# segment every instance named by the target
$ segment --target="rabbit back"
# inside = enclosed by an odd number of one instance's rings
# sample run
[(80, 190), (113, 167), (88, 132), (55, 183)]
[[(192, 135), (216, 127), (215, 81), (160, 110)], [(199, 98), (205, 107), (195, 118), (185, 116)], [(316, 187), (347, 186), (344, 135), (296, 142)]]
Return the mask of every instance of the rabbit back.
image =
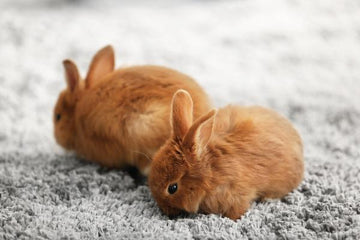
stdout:
[(279, 114), (272, 110), (257, 106), (246, 107), (236, 106), (229, 106), (222, 109), (220, 109), (216, 117), (214, 131), (214, 138), (217, 142), (221, 142), (222, 152), (227, 152), (228, 163), (224, 164), (224, 159), (219, 159), (218, 167), (225, 164), (224, 169), (237, 169), (238, 171), (230, 175), (237, 175), (236, 179), (245, 186), (239, 186), (243, 189), (256, 189), (256, 195), (260, 198), (277, 198), (283, 196), (296, 187), (302, 179), (304, 167), (302, 142), (300, 136), (288, 120)]
[(119, 69), (108, 75), (97, 84), (85, 92), (78, 103), (76, 111), (76, 121), (78, 136), (76, 150), (84, 157), (110, 167), (121, 167), (125, 165), (135, 165), (141, 168), (148, 165), (148, 161), (169, 136), (171, 132), (169, 118), (171, 100), (175, 91), (181, 88), (188, 90), (194, 97), (194, 119), (210, 109), (210, 104), (206, 94), (196, 82), (186, 75), (164, 67), (152, 66), (138, 66)]

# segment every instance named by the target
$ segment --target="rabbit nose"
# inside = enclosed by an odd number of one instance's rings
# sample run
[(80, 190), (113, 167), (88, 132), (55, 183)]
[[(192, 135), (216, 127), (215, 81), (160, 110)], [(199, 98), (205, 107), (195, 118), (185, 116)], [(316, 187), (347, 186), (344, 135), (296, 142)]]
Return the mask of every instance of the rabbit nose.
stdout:
[(184, 206), (184, 210), (189, 213), (197, 213), (199, 209), (200, 202), (194, 203), (196, 202), (190, 202), (188, 203)]

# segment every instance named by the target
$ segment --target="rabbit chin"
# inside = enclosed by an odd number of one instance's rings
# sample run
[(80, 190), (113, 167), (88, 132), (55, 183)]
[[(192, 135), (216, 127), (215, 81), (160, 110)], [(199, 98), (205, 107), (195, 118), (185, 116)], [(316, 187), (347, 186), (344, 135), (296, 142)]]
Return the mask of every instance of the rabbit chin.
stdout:
[(182, 206), (182, 208), (179, 208), (171, 207), (167, 205), (161, 206), (159, 205), (162, 211), (167, 215), (173, 217), (180, 215), (184, 211), (188, 213), (197, 213), (199, 209), (200, 203), (202, 201), (198, 200), (197, 202), (192, 201), (192, 202), (190, 201)]
[(73, 137), (67, 135), (57, 130), (55, 130), (55, 138), (57, 143), (65, 149), (69, 151), (74, 150), (74, 141)]
[(167, 207), (165, 208), (161, 208), (162, 212), (166, 214), (167, 216), (171, 217), (175, 217), (181, 214), (181, 210), (175, 208)]

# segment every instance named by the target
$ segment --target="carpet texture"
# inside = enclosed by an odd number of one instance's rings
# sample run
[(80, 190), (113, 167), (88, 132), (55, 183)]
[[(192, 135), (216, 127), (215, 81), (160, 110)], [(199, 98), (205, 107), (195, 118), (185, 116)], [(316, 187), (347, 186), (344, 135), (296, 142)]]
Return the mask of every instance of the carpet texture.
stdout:
[[(139, 239), (143, 238), (164, 239), (360, 239), (360, 4), (358, 0), (335, 1), (298, 1), (294, 0), (254, 1), (141, 1), (21, 0), (17, 1), (1, 0), (0, 5), (0, 239)], [(220, 106), (230, 103), (249, 105), (257, 104), (273, 108), (291, 119), (304, 139), (306, 166), (305, 178), (299, 188), (281, 200), (254, 204), (242, 219), (235, 221), (215, 215), (189, 215), (171, 219), (163, 215), (152, 198), (145, 181), (137, 178), (133, 171), (110, 170), (85, 162), (62, 150), (54, 141), (52, 125), (52, 109), (60, 90), (65, 87), (61, 60), (71, 58), (78, 64), (83, 75), (93, 54), (105, 44), (112, 44), (116, 51), (117, 65), (150, 64), (164, 65), (177, 69), (194, 77), (212, 97), (215, 105)]]

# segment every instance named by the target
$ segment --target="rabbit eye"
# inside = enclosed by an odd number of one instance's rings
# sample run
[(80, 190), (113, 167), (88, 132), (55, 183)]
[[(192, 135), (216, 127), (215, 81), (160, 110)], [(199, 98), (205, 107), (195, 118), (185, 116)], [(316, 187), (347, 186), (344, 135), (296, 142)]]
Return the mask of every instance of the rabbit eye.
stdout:
[(61, 118), (61, 114), (56, 114), (55, 119), (56, 117), (56, 121), (59, 121)]
[(173, 184), (172, 184), (168, 186), (168, 190), (169, 194), (174, 194), (177, 190), (178, 186), (177, 188), (177, 183)]

